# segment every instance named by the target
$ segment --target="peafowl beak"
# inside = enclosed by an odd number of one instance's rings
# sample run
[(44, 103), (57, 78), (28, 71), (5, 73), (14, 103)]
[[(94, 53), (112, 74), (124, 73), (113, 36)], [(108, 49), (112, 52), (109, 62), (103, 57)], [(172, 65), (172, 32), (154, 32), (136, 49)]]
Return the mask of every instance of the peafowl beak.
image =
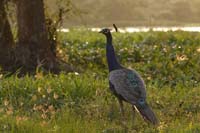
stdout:
[(100, 31), (99, 32), (99, 33), (103, 33), (103, 30), (102, 30)]

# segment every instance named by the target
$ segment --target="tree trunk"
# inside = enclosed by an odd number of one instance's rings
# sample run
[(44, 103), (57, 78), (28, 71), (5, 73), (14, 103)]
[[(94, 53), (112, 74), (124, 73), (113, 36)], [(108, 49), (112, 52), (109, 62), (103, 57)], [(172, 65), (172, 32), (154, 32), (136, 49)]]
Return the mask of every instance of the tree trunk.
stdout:
[(16, 60), (17, 66), (22, 68), (25, 72), (28, 71), (28, 72), (33, 70), (33, 71), (38, 67), (44, 67), (49, 70), (53, 71), (57, 71), (58, 69), (56, 61), (56, 58), (50, 48), (50, 42), (49, 44), (45, 21), (44, 6), (43, 0), (18, 0), (16, 1), (17, 9), (18, 33), (18, 41), (16, 49)]
[(13, 43), (14, 43), (12, 34), (11, 30), (7, 17), (6, 12), (4, 6), (4, 0), (0, 0), (0, 64), (4, 71), (5, 70), (9, 70), (10, 66), (12, 66), (11, 63), (11, 56), (10, 51), (11, 53)]

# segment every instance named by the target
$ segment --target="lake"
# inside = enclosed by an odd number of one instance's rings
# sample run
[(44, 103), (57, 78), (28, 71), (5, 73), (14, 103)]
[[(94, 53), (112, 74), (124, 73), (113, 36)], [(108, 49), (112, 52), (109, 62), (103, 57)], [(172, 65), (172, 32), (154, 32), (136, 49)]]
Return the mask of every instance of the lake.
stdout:
[[(118, 28), (118, 31), (122, 33), (126, 33), (141, 32), (147, 32), (151, 30), (154, 31), (161, 31), (165, 32), (170, 31), (177, 31), (182, 30), (180, 31), (196, 32), (200, 32), (200, 27), (127, 27), (123, 28)], [(101, 30), (101, 28), (87, 28), (92, 31), (97, 32)], [(69, 32), (70, 30), (66, 28), (64, 28), (58, 31), (65, 32)]]

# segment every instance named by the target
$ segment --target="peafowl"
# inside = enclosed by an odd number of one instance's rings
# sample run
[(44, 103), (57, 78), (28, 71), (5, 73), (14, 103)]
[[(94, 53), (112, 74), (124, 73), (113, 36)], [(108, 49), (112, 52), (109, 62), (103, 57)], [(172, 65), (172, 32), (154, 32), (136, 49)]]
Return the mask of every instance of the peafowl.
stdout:
[(117, 98), (119, 102), (121, 114), (124, 115), (123, 102), (123, 101), (127, 102), (131, 104), (134, 112), (135, 112), (135, 107), (137, 110), (142, 116), (145, 120), (150, 122), (155, 125), (159, 123), (154, 113), (147, 103), (146, 98), (145, 84), (143, 80), (139, 74), (134, 70), (128, 69), (120, 65), (116, 58), (115, 52), (114, 49), (112, 42), (112, 36), (110, 30), (111, 29), (105, 28), (98, 33), (101, 33), (105, 35), (107, 40), (106, 45), (106, 54), (109, 71), (109, 86), (111, 91)]

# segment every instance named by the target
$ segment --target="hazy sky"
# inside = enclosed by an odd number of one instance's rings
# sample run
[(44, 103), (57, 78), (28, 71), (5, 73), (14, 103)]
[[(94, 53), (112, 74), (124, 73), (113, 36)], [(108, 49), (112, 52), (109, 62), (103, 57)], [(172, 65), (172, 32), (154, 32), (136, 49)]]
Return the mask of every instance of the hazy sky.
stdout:
[[(77, 14), (72, 16), (69, 15), (65, 21), (64, 25), (68, 27), (73, 25), (74, 26), (80, 25), (93, 26), (99, 26), (110, 25), (110, 23), (118, 23), (123, 26), (139, 26), (137, 25), (146, 26), (154, 26), (154, 25), (158, 26), (163, 25), (161, 26), (174, 25), (199, 25), (200, 21), (200, 0), (72, 0), (73, 6), (77, 9), (79, 13), (75, 13)], [(52, 3), (56, 0), (45, 0), (49, 3), (47, 4), (52, 6), (52, 5), (56, 6), (57, 5)]]

